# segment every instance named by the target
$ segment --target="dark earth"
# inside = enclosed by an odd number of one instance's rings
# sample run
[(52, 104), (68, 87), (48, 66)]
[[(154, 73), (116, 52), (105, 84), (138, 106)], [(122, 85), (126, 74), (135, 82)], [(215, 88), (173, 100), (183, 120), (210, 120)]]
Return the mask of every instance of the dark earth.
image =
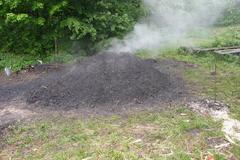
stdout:
[(131, 113), (143, 110), (161, 110), (170, 107), (172, 103), (184, 103), (185, 96), (189, 98), (185, 84), (180, 73), (184, 68), (195, 67), (184, 62), (170, 61), (158, 61), (151, 59), (141, 59), (131, 54), (121, 53), (123, 54), (106, 53), (102, 54), (98, 54), (76, 63), (63, 65), (38, 65), (29, 68), (18, 73), (14, 73), (10, 78), (0, 74), (0, 141), (3, 134), (9, 127), (9, 125), (21, 120), (30, 120), (34, 118), (50, 117), (57, 115), (74, 117), (79, 116), (87, 117), (89, 116)]
[(157, 98), (162, 101), (168, 101), (172, 99), (176, 99), (178, 95), (183, 92), (176, 92), (175, 89), (183, 86), (176, 86), (177, 84), (170, 78), (169, 74), (159, 71), (154, 67), (155, 61), (143, 60), (131, 54), (121, 54), (105, 53), (103, 54), (99, 54), (86, 59), (75, 65), (56, 74), (52, 74), (34, 83), (33, 88), (24, 95), (28, 103), (32, 104), (33, 103), (42, 106), (67, 108), (85, 106), (96, 107), (100, 105), (121, 105), (129, 103), (143, 103), (152, 99)]
[(21, 99), (29, 104), (33, 104), (36, 106), (59, 108), (64, 109), (76, 108), (85, 106), (90, 107), (94, 107), (106, 105), (106, 107), (110, 105), (122, 105), (130, 103), (146, 103), (156, 100), (164, 102), (172, 101), (180, 97), (184, 94), (184, 86), (180, 79), (172, 76), (163, 68), (157, 67), (157, 62), (153, 60), (143, 60), (131, 54), (121, 54), (105, 53), (93, 56), (71, 66), (67, 66), (43, 76), (35, 80), (13, 85), (0, 86), (0, 101), (3, 102), (10, 101), (16, 97), (20, 97)]

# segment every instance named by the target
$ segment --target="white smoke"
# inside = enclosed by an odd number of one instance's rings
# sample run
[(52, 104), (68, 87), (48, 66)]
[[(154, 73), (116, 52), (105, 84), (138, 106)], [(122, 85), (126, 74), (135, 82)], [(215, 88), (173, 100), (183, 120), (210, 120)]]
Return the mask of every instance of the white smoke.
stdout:
[(209, 27), (213, 25), (219, 17), (226, 6), (227, 0), (143, 0), (146, 7), (150, 10), (149, 16), (135, 26), (133, 31), (122, 40), (114, 40), (111, 47), (108, 51), (123, 52), (133, 52), (142, 49), (156, 49), (163, 48), (169, 44), (182, 43), (190, 43), (186, 41), (186, 37), (189, 32), (199, 27)]

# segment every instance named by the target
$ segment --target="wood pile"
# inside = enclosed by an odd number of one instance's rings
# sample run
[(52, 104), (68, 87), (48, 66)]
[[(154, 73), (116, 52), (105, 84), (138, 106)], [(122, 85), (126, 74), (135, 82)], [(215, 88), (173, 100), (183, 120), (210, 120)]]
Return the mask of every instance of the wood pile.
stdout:
[(180, 50), (187, 53), (194, 54), (202, 53), (211, 52), (216, 53), (222, 55), (233, 55), (240, 56), (240, 46), (236, 46), (232, 47), (228, 47), (214, 48), (205, 48), (189, 47), (181, 47)]

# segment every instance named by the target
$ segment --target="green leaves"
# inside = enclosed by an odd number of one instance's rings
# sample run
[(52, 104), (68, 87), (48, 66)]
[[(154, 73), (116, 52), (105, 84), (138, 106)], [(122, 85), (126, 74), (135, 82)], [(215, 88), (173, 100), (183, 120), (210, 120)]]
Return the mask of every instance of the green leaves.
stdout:
[(6, 14), (6, 18), (5, 22), (8, 23), (25, 22), (28, 20), (29, 16), (26, 14), (20, 14), (8, 13)]
[(2, 1), (6, 3), (5, 4), (9, 6), (10, 9), (14, 9), (18, 7), (20, 5), (21, 1), (22, 0), (4, 0)]
[(73, 40), (78, 40), (84, 37), (85, 35), (90, 34), (92, 39), (95, 39), (96, 34), (96, 30), (91, 26), (90, 25), (83, 22), (82, 22), (76, 18), (70, 17), (72, 18), (67, 18), (67, 19), (62, 21), (60, 25), (63, 28), (67, 27), (69, 30), (70, 31), (72, 32), (72, 36), (70, 38)]
[(219, 19), (218, 24), (218, 25), (222, 26), (233, 25), (240, 24), (240, 15), (239, 2), (236, 0), (228, 0), (228, 4), (227, 8), (223, 14), (222, 18)]
[(71, 40), (83, 42), (86, 49), (90, 51), (95, 44), (113, 37), (123, 37), (128, 32), (132, 30), (135, 23), (142, 14), (141, 0), (82, 0), (34, 0), (0, 0), (0, 49), (4, 52), (39, 54), (43, 55), (54, 51), (54, 44), (56, 39), (60, 40), (64, 37), (64, 41)]
[(39, 10), (44, 8), (44, 3), (35, 1), (34, 3), (33, 1), (32, 10), (34, 11)]
[(65, 0), (63, 1), (62, 1), (52, 6), (50, 10), (49, 11), (50, 16), (52, 16), (57, 13), (62, 11), (64, 8), (65, 7), (68, 5), (68, 2)]
[(37, 19), (34, 21), (36, 25), (43, 26), (45, 25), (46, 19), (41, 17), (37, 17), (39, 18), (35, 18)]

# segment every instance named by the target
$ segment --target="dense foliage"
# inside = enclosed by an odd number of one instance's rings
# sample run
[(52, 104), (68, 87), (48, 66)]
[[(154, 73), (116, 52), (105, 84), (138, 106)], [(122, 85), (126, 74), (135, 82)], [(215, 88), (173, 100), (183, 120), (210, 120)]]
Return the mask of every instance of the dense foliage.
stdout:
[(218, 24), (219, 25), (223, 26), (234, 25), (240, 24), (240, 1), (236, 0), (228, 0), (228, 4), (227, 8), (224, 12), (222, 18), (219, 19)]
[(133, 29), (134, 24), (141, 14), (141, 0), (62, 0), (0, 0), (0, 35), (1, 39), (0, 44), (1, 51), (5, 53), (25, 53), (34, 55), (52, 53), (56, 47), (58, 41), (64, 39), (64, 41), (71, 40), (75, 40), (86, 43), (85, 47), (89, 48), (98, 42), (113, 37), (121, 37), (126, 33)]
[[(75, 59), (75, 55), (69, 54), (69, 50), (73, 53), (78, 53), (83, 51), (86, 53), (94, 53), (96, 49), (101, 48), (106, 40), (111, 40), (112, 37), (122, 37), (127, 33), (132, 30), (134, 25), (143, 14), (142, 0), (50, 0), (0, 0), (0, 70), (7, 66), (12, 66), (13, 70), (18, 70), (29, 65), (38, 62), (35, 60), (42, 59), (45, 63), (52, 62), (64, 62), (70, 59)], [(225, 25), (240, 24), (240, 3), (236, 0), (227, 0), (230, 2), (222, 18), (220, 18), (217, 25)], [(239, 30), (227, 33), (223, 38), (217, 38), (213, 46), (229, 46), (239, 44)], [(58, 51), (61, 48), (61, 54), (50, 54)]]

